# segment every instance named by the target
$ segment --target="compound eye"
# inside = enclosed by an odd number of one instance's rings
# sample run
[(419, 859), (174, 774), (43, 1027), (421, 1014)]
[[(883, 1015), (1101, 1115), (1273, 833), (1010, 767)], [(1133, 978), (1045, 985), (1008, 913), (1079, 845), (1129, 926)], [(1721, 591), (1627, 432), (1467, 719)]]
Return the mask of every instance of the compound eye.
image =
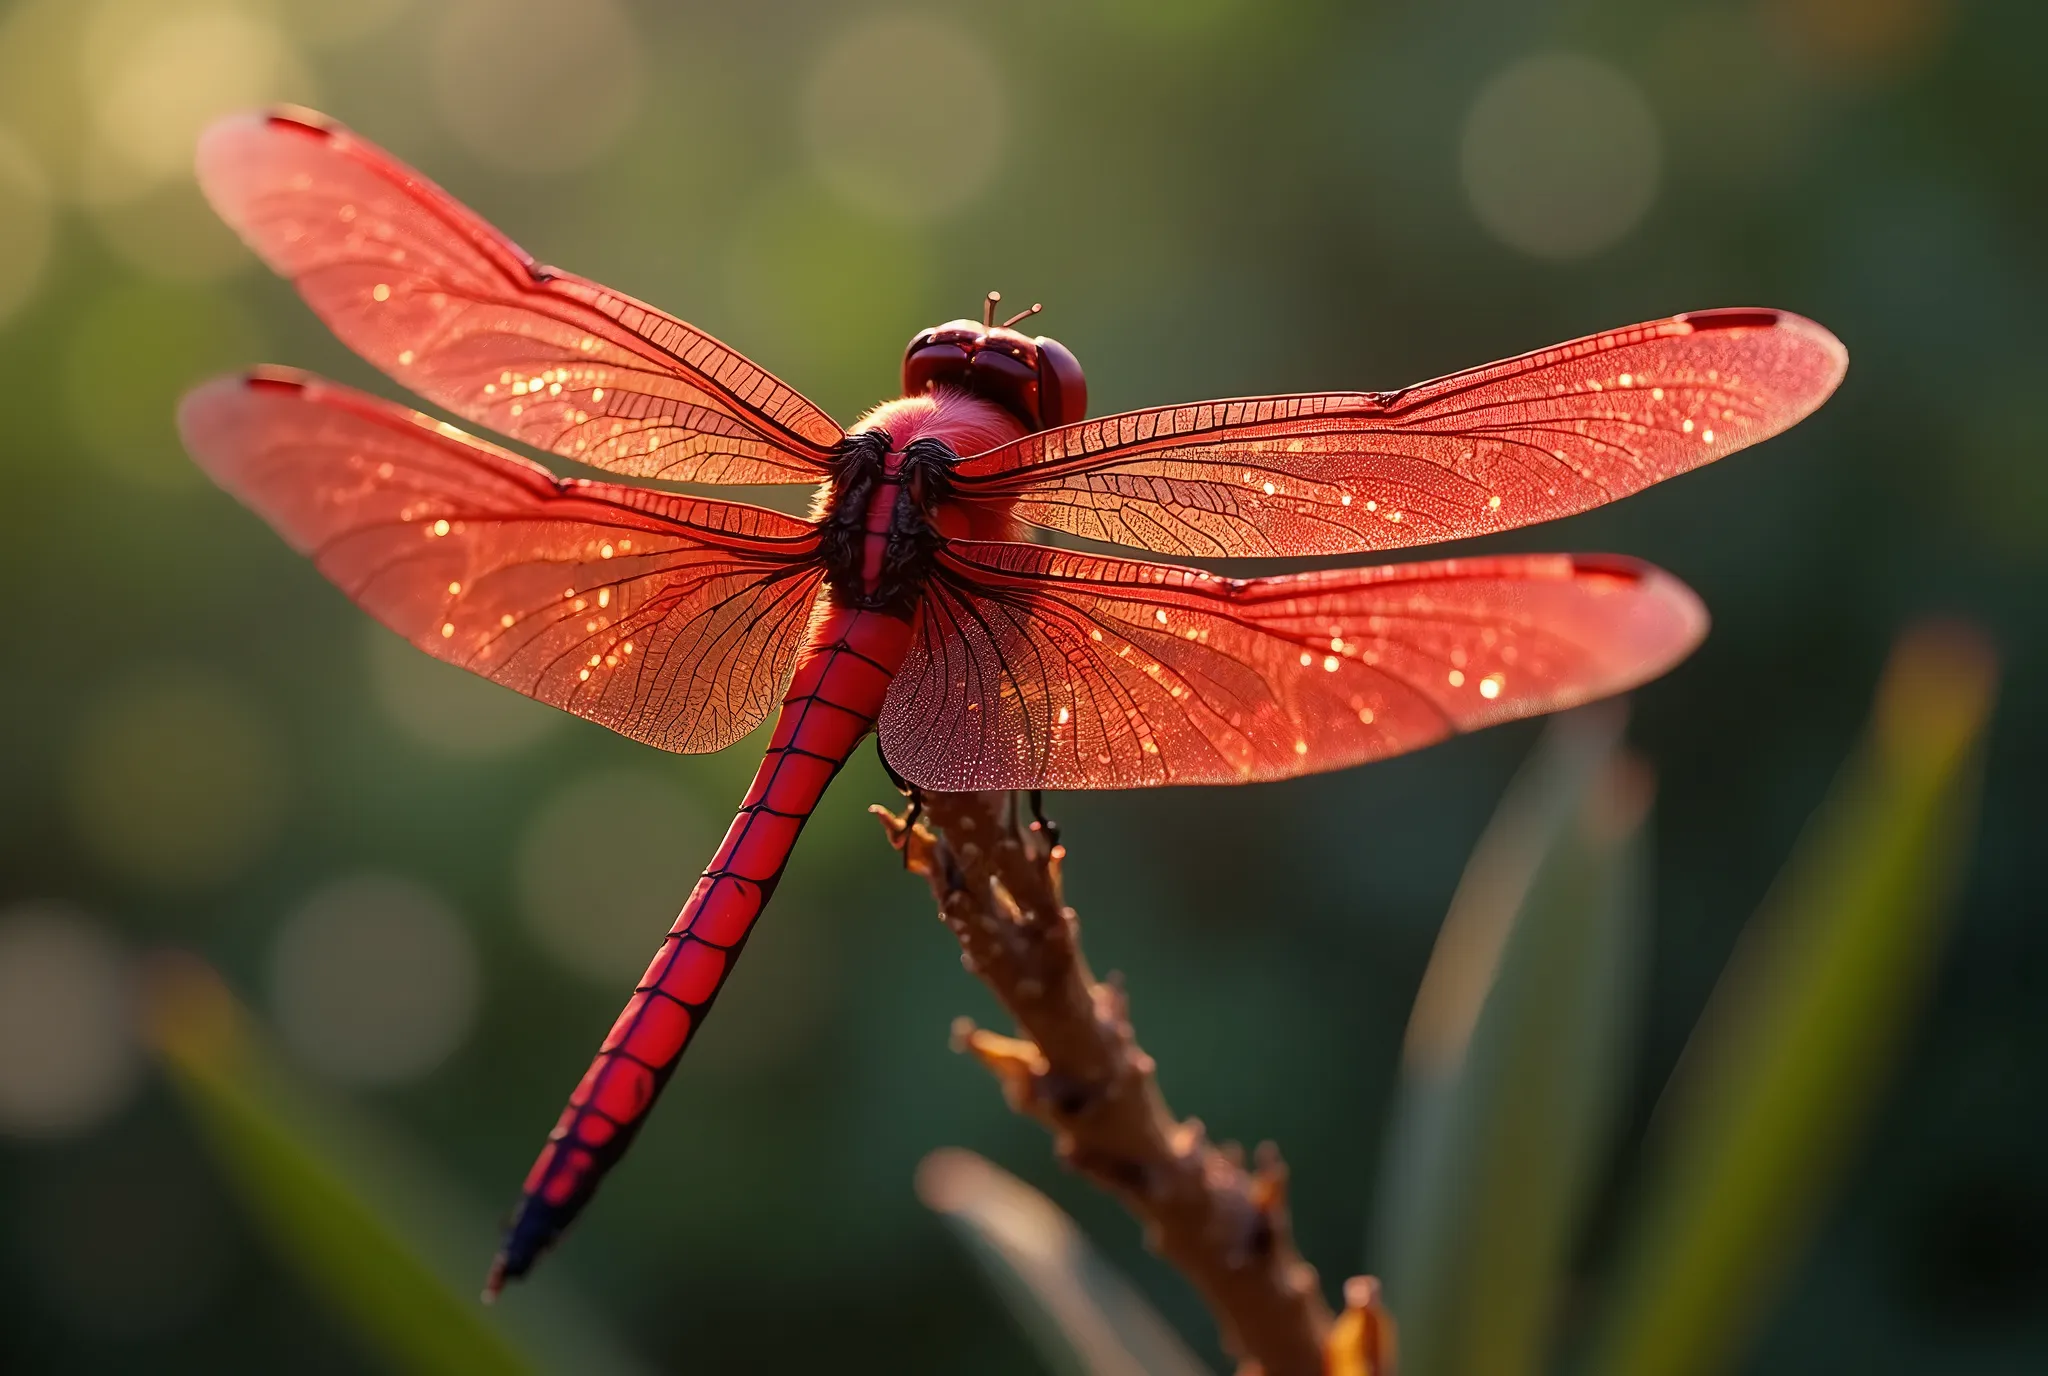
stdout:
[(1037, 358), (1035, 341), (1013, 330), (997, 327), (987, 331), (979, 343), (977, 353), (982, 354), (995, 354), (1015, 361), (1031, 369), (1035, 369)]
[(1038, 355), (1039, 397), (1041, 420), (1046, 428), (1075, 424), (1086, 418), (1087, 410), (1087, 385), (1084, 372), (1075, 356), (1055, 339), (1040, 337), (1035, 341)]
[(932, 332), (928, 331), (913, 341), (903, 363), (903, 395), (919, 396), (936, 384), (967, 388), (972, 367), (970, 355), (952, 343), (932, 342), (928, 337)]

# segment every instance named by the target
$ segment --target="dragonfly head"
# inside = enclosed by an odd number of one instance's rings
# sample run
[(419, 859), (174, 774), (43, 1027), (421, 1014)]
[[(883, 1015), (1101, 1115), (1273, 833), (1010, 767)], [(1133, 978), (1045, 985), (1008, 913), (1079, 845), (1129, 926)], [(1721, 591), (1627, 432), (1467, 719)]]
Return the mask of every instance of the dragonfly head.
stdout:
[(993, 402), (1015, 415), (1032, 431), (1079, 422), (1086, 414), (1087, 384), (1080, 364), (1069, 350), (1052, 338), (1027, 336), (1011, 327), (1039, 311), (1038, 304), (998, 325), (993, 319), (1000, 294), (992, 291), (985, 302), (982, 322), (960, 319), (920, 331), (908, 344), (903, 365), (903, 394), (918, 397), (935, 386), (951, 386)]

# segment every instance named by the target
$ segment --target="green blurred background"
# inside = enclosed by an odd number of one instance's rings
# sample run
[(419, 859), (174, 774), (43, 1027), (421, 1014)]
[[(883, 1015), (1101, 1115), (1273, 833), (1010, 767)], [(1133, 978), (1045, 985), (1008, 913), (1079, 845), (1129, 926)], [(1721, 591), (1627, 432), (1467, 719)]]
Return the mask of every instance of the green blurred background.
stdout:
[[(2039, 872), (2048, 662), (2048, 342), (2044, 344), (2048, 9), (2020, 0), (1184, 2), (980, 6), (475, 0), (0, 0), (0, 585), (13, 598), (0, 655), (0, 1366), (11, 1371), (374, 1371), (372, 1349), (271, 1257), (134, 1039), (131, 991), (147, 951), (179, 946), (216, 963), (304, 1076), (380, 1123), (466, 1217), (506, 1209), (541, 1137), (721, 830), (755, 754), (669, 759), (435, 665), (376, 628), (183, 459), (170, 424), (177, 393), (208, 373), (261, 360), (306, 366), (390, 393), (209, 218), (187, 171), (192, 136), (212, 113), (281, 98), (318, 106), (423, 168), (538, 255), (670, 308), (742, 349), (845, 419), (892, 392), (904, 340), (1000, 288), (1082, 358), (1098, 412), (1209, 395), (1398, 385), (1600, 328), (1695, 307), (1768, 303), (1815, 316), (1846, 340), (1854, 363), (1838, 398), (1790, 436), (1617, 506), (1493, 545), (1624, 551), (1658, 561), (1700, 590), (1717, 625), (1693, 660), (1638, 695), (1630, 738), (1658, 772), (1651, 939), (1624, 1117), (1575, 1266), (1590, 1288), (1608, 1267), (1644, 1121), (1733, 943), (1852, 743), (1894, 631), (1925, 611), (1959, 612), (1990, 630), (2007, 672), (1970, 876), (1932, 996), (1869, 1135), (1745, 1360), (1750, 1372), (1981, 1373), (2048, 1370), (2048, 921)], [(1214, 1334), (1189, 1293), (945, 1044), (954, 1014), (1000, 1021), (862, 807), (894, 796), (869, 755), (835, 786), (709, 1030), (626, 1163), (545, 1271), (656, 1370), (1027, 1371), (1033, 1361), (910, 1188), (928, 1149), (968, 1144), (1048, 1191), (1213, 1361)], [(1280, 786), (1054, 798), (1095, 963), (1122, 970), (1168, 1097), (1223, 1136), (1278, 1139), (1289, 1157), (1302, 1248), (1330, 1283), (1360, 1268), (1405, 1015), (1463, 862), (1536, 729), (1518, 725), (1375, 767)]]

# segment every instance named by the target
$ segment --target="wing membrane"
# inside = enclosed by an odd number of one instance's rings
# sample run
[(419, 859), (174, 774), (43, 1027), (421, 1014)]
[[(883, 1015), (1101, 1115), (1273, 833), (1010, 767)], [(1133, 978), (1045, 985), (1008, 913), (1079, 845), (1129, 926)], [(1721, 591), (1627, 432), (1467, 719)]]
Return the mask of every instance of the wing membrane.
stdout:
[(1665, 671), (1692, 650), (1706, 629), (1704, 608), (1680, 582), (1646, 565), (1615, 558), (1516, 555), (1234, 581), (1192, 570), (1015, 544), (961, 543), (949, 547), (927, 592), (918, 635), (889, 695), (880, 728), (886, 758), (905, 777), (929, 789), (1110, 788), (1268, 780), (1334, 769), (1414, 750), (1451, 735), (1621, 692)]
[(1012, 514), (1026, 523), (1106, 542), (1182, 556), (1296, 556), (1384, 550), (1496, 532), (1576, 513), (1691, 469), (1787, 429), (1822, 403), (1844, 375), (1846, 352), (1826, 329), (1788, 312), (1746, 309), (1699, 312), (1611, 331), (1388, 394), (1340, 393), (1222, 401), (1133, 412), (1031, 435), (967, 461), (956, 469), (956, 489), (964, 498), (1016, 503)]
[(355, 351), (418, 394), (478, 424), (560, 456), (631, 476), (711, 483), (815, 482), (842, 429), (813, 404), (727, 346), (671, 316), (580, 277), (539, 266), (517, 246), (426, 178), (376, 147), (310, 111), (232, 117), (211, 127), (201, 140), (197, 160), (200, 183), (217, 211), (276, 272), (292, 280), (318, 315)]
[(566, 479), (422, 415), (286, 369), (208, 383), (186, 398), (179, 415), (186, 446), (218, 483), (262, 515), (357, 603), (426, 652), (636, 739), (674, 751), (701, 752), (728, 745), (766, 718), (789, 679), (822, 580), (813, 526), (761, 508), (600, 483)]

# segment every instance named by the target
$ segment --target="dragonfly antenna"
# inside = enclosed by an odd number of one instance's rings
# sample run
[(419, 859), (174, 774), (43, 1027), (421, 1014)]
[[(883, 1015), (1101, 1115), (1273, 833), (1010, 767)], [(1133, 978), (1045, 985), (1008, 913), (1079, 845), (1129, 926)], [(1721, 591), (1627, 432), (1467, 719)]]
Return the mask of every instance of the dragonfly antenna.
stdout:
[(1042, 311), (1043, 307), (1042, 303), (1034, 303), (1029, 309), (1022, 311), (1002, 322), (1002, 328), (1008, 328)]
[(991, 290), (986, 295), (983, 308), (983, 329), (994, 327), (994, 314), (997, 306), (1001, 300), (1001, 295), (999, 291)]

